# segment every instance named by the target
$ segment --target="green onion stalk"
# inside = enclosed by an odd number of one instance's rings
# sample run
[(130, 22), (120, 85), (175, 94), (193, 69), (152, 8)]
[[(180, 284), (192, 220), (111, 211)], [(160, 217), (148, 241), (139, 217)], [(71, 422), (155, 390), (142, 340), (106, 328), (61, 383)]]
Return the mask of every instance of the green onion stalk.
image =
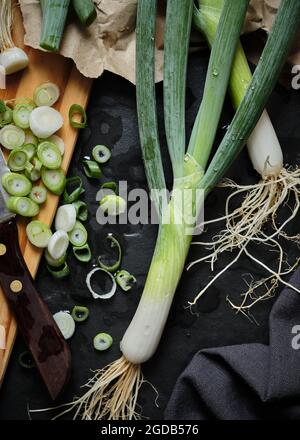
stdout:
[[(85, 395), (68, 405), (66, 411), (75, 410), (75, 416), (84, 419), (130, 419), (139, 418), (136, 407), (139, 390), (144, 380), (141, 367), (154, 353), (159, 343), (177, 286), (181, 276), (191, 241), (190, 228), (193, 215), (183, 216), (184, 212), (198, 211), (197, 200), (197, 190), (202, 190), (205, 196), (215, 187), (241, 150), (259, 118), (276, 81), (285, 59), (300, 18), (300, 4), (295, 0), (287, 0), (282, 3), (261, 59), (245, 96), (226, 134), (210, 164), (206, 166), (215, 136), (229, 80), (232, 63), (249, 0), (235, 2), (225, 0), (210, 58), (203, 99), (195, 125), (193, 136), (186, 153), (186, 144), (184, 126), (184, 116), (186, 68), (193, 5), (193, 1), (169, 0), (167, 6), (165, 42), (164, 85), (165, 124), (169, 150), (174, 174), (174, 190), (188, 189), (189, 196), (183, 199), (183, 208), (173, 195), (166, 208), (154, 192), (153, 200), (160, 215), (160, 224), (156, 246), (139, 306), (121, 342), (122, 357), (95, 373), (94, 377), (87, 384), (89, 388)], [(140, 0), (138, 4), (137, 27), (137, 103), (141, 146), (150, 190), (166, 190), (158, 135), (155, 96), (154, 69), (156, 1)]]
[[(285, 168), (283, 164), (283, 153), (276, 133), (266, 110), (262, 114), (247, 142), (249, 156), (254, 168), (260, 176), (260, 181), (253, 185), (240, 185), (225, 178), (221, 185), (235, 190), (227, 198), (225, 213), (221, 218), (210, 220), (206, 224), (214, 223), (226, 220), (225, 228), (210, 242), (196, 241), (197, 245), (204, 246), (209, 249), (209, 254), (193, 261), (188, 265), (188, 269), (207, 260), (214, 270), (214, 263), (223, 252), (238, 249), (238, 255), (228, 265), (215, 275), (198, 294), (189, 305), (193, 306), (218, 278), (224, 274), (240, 257), (244, 253), (253, 261), (268, 272), (267, 276), (249, 286), (247, 292), (243, 293), (243, 300), (240, 305), (236, 305), (228, 298), (230, 304), (236, 312), (241, 312), (251, 318), (250, 311), (254, 305), (260, 301), (272, 297), (279, 283), (285, 284), (299, 292), (297, 288), (285, 282), (282, 277), (294, 271), (298, 264), (298, 260), (292, 264), (285, 264), (284, 255), (278, 238), (284, 238), (299, 245), (299, 236), (289, 236), (286, 231), (287, 225), (295, 219), (300, 207), (299, 198), (300, 168)], [(233, 63), (229, 86), (230, 93), (234, 107), (238, 108), (242, 102), (252, 78), (252, 74), (241, 43), (239, 41)], [(205, 0), (198, 3), (200, 8), (194, 7), (193, 19), (196, 27), (203, 33), (211, 47), (214, 42), (224, 0)], [(278, 249), (277, 268), (273, 270), (253, 255), (249, 250), (249, 243), (260, 244)], [(279, 226), (276, 218), (278, 209), (288, 201), (292, 209), (285, 220)], [(240, 206), (231, 211), (231, 204), (234, 198), (243, 195), (243, 200)], [(262, 228), (270, 218), (273, 229), (269, 232)], [(253, 299), (255, 291), (262, 286), (266, 289)]]

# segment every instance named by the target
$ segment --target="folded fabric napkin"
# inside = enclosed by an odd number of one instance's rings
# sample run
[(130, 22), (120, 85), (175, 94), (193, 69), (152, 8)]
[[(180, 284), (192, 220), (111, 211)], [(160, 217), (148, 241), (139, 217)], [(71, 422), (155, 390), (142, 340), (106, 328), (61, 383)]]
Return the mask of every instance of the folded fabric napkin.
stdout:
[[(203, 350), (197, 353), (177, 381), (165, 413), (165, 418), (172, 420), (207, 420), (211, 419), (230, 420), (283, 419), (300, 419), (300, 294), (286, 287), (274, 305), (269, 320), (269, 345), (254, 343), (208, 349)], [(295, 287), (300, 288), (300, 271), (299, 269), (290, 281)]]

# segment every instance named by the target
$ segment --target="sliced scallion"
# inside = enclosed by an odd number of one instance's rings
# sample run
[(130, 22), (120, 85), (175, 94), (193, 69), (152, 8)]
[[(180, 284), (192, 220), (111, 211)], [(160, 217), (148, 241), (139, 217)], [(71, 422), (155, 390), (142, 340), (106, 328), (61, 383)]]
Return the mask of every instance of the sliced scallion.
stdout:
[(64, 191), (63, 198), (64, 203), (72, 203), (76, 201), (84, 191), (81, 177), (79, 176), (75, 176), (67, 179), (66, 178), (66, 183)]
[(59, 88), (56, 84), (49, 82), (47, 82), (42, 84), (35, 89), (33, 97), (34, 101), (37, 106), (50, 106), (50, 107), (56, 103), (59, 98), (60, 94), (60, 92)]
[(23, 145), (22, 150), (23, 151), (27, 154), (28, 160), (31, 161), (35, 155), (36, 153), (36, 146), (34, 144), (30, 143)]
[(109, 334), (105, 333), (100, 333), (96, 335), (93, 340), (93, 344), (94, 348), (98, 351), (104, 351), (108, 349), (112, 346), (113, 342), (113, 339)]
[(37, 156), (40, 161), (43, 165), (44, 166), (49, 169), (58, 169), (61, 165), (62, 161), (62, 157), (60, 151), (56, 145), (55, 144), (48, 141), (45, 141), (40, 144), (39, 145), (37, 151)]
[(25, 139), (25, 133), (23, 129), (14, 125), (10, 124), (3, 127), (0, 131), (0, 144), (7, 149), (12, 150), (16, 148), (20, 148), (24, 143)]
[(112, 181), (108, 182), (106, 182), (101, 185), (101, 189), (108, 189), (112, 190), (116, 195), (118, 191), (118, 186), (116, 182)]
[[(87, 116), (85, 110), (81, 105), (77, 104), (74, 104), (70, 107), (69, 112), (69, 122), (72, 127), (81, 129), (87, 127)], [(74, 119), (74, 115), (75, 116), (78, 115), (81, 117), (81, 122), (78, 121)]]
[(88, 217), (88, 210), (86, 202), (80, 201), (79, 200), (72, 203), (75, 208), (76, 212), (76, 218), (81, 221), (86, 221)]
[(28, 129), (26, 130), (25, 131), (25, 144), (32, 144), (36, 146), (37, 148), (38, 142), (38, 138), (31, 132), (32, 131)]
[(60, 152), (61, 156), (63, 156), (65, 151), (65, 144), (63, 139), (57, 135), (53, 134), (55, 135), (53, 135), (47, 139), (46, 140), (56, 145), (58, 148)]
[[(104, 269), (97, 267), (99, 268), (95, 268), (88, 273), (86, 280), (86, 284), (94, 299), (109, 299), (115, 294), (117, 286), (114, 276), (111, 273)], [(110, 289), (108, 292), (104, 292), (102, 286), (100, 293), (95, 291), (95, 290), (92, 285), (93, 283), (93, 279), (96, 273), (99, 274), (99, 273), (106, 278), (108, 278), (111, 283), (112, 284)]]
[(54, 278), (58, 279), (62, 279), (70, 275), (70, 269), (66, 261), (63, 265), (59, 266), (50, 266), (48, 263), (47, 266), (46, 265), (48, 271)]
[(8, 158), (7, 164), (11, 171), (21, 171), (25, 169), (26, 164), (28, 160), (28, 158), (27, 154), (23, 150), (15, 149), (16, 150), (12, 150)]
[(31, 113), (29, 118), (30, 128), (34, 135), (41, 139), (45, 139), (50, 137), (62, 127), (64, 121), (62, 115), (58, 111), (51, 107), (45, 106), (41, 106), (43, 107), (38, 107), (34, 109)]
[(76, 212), (75, 207), (71, 204), (67, 204), (59, 207), (56, 214), (55, 221), (55, 228), (58, 232), (58, 230), (62, 230), (68, 233), (68, 232), (72, 231), (75, 226), (76, 220)]
[(71, 314), (75, 322), (83, 322), (87, 320), (89, 316), (89, 310), (87, 307), (81, 306), (74, 306), (74, 308), (72, 310)]
[(29, 127), (29, 121), (30, 115), (33, 110), (35, 107), (34, 103), (30, 100), (29, 99), (27, 100), (21, 100), (16, 102), (14, 106), (13, 115), (13, 120), (16, 126), (17, 126), (23, 129), (28, 129)]
[(49, 253), (48, 249), (46, 249), (44, 255), (47, 263), (50, 267), (57, 268), (63, 266), (66, 261), (67, 257), (67, 253), (66, 253), (61, 257), (57, 259), (53, 259), (51, 255)]
[(30, 192), (32, 188), (32, 184), (31, 183), (27, 177), (21, 174), (13, 173), (10, 172), (5, 174), (2, 177), (2, 183), (4, 188), (10, 195), (20, 197), (27, 196)]
[(41, 3), (43, 16), (42, 25), (42, 31), (41, 35), (40, 46), (44, 49), (49, 51), (56, 52), (59, 50), (67, 16), (70, 3), (70, 0), (62, 0), (58, 1), (48, 0), (42, 0)]
[(96, 8), (92, 0), (72, 0), (72, 4), (75, 11), (82, 25), (87, 27), (91, 25), (97, 17), (97, 13)]
[[(98, 258), (98, 263), (100, 267), (110, 272), (114, 272), (118, 270), (121, 264), (122, 256), (122, 251), (121, 246), (118, 240), (111, 234), (106, 237), (103, 248), (107, 248), (107, 253), (102, 253)], [(111, 255), (113, 250), (116, 251), (116, 255)]]
[(41, 176), (41, 169), (42, 165), (40, 161), (35, 157), (33, 159), (33, 163), (28, 162), (25, 169), (25, 176), (33, 182), (35, 182), (39, 180)]
[(99, 166), (97, 162), (90, 160), (84, 160), (83, 163), (83, 168), (85, 173), (87, 177), (91, 178), (95, 178), (97, 179), (101, 177), (102, 173), (101, 169)]
[(111, 152), (108, 147), (107, 147), (104, 145), (98, 145), (94, 147), (92, 151), (92, 155), (95, 161), (102, 164), (107, 162), (111, 157)]
[(62, 169), (52, 170), (50, 170), (44, 167), (42, 167), (41, 172), (41, 176), (43, 184), (45, 185), (48, 190), (57, 195), (61, 195), (63, 192), (65, 188), (66, 182), (66, 178), (64, 173)]
[(120, 270), (116, 275), (116, 281), (123, 291), (127, 291), (131, 290), (133, 286), (136, 282), (136, 278), (126, 270)]
[(26, 231), (27, 237), (30, 242), (30, 243), (39, 248), (46, 248), (48, 245), (49, 240), (52, 235), (52, 233), (49, 227), (44, 223), (38, 220), (34, 220), (27, 224)]
[(34, 186), (31, 191), (29, 196), (31, 200), (32, 200), (38, 204), (42, 204), (46, 202), (47, 198), (47, 190), (42, 186)]
[(81, 246), (73, 246), (73, 253), (76, 259), (80, 261), (81, 262), (86, 263), (90, 262), (92, 257), (90, 248), (88, 244), (86, 243), (85, 245)]
[(106, 195), (101, 199), (99, 203), (102, 210), (109, 215), (113, 216), (117, 216), (125, 212), (126, 210), (126, 202), (122, 197), (115, 195)]
[(13, 196), (8, 198), (6, 202), (7, 207), (10, 211), (15, 213), (24, 217), (35, 217), (39, 212), (39, 205), (34, 202), (30, 199), (26, 197), (15, 197)]
[(53, 317), (57, 325), (63, 336), (66, 340), (71, 338), (73, 335), (75, 331), (75, 322), (73, 318), (70, 313), (62, 311), (54, 314)]
[(48, 245), (48, 251), (51, 257), (56, 260), (61, 258), (66, 252), (69, 245), (69, 239), (68, 235), (65, 231), (59, 230), (54, 233), (49, 240)]
[(87, 241), (88, 235), (87, 231), (83, 224), (81, 222), (77, 221), (76, 222), (74, 227), (69, 233), (69, 239), (71, 244), (76, 247), (81, 247), (85, 245)]
[(11, 108), (7, 107), (6, 107), (4, 111), (0, 113), (0, 128), (4, 127), (4, 126), (12, 123), (13, 119), (13, 111)]

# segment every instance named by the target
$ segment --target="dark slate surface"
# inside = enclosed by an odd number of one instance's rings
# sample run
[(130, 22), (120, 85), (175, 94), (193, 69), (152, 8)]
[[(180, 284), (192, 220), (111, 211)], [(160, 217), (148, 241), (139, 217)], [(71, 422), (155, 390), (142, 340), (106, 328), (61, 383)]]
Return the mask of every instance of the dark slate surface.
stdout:
[[(100, 184), (83, 178), (86, 191), (82, 199), (88, 203), (90, 215), (88, 225), (90, 241), (94, 258), (100, 253), (102, 240), (108, 232), (115, 232), (121, 239), (124, 249), (123, 266), (137, 276), (137, 288), (128, 294), (119, 291), (110, 301), (92, 301), (85, 286), (85, 278), (93, 263), (83, 266), (70, 258), (72, 276), (64, 281), (52, 280), (42, 262), (37, 279), (37, 286), (52, 312), (69, 309), (76, 304), (87, 304), (92, 314), (88, 322), (78, 325), (76, 332), (70, 343), (73, 356), (73, 375), (62, 400), (67, 401), (82, 393), (80, 387), (90, 376), (90, 369), (100, 368), (119, 357), (119, 342), (136, 308), (142, 289), (154, 246), (156, 233), (156, 226), (110, 226), (100, 227), (95, 220), (97, 205), (95, 198)], [(259, 268), (243, 258), (239, 263), (231, 268), (202, 299), (198, 308), (198, 316), (185, 309), (186, 302), (204, 286), (210, 274), (208, 265), (183, 275), (159, 349), (151, 361), (143, 366), (145, 377), (159, 389), (159, 409), (154, 404), (155, 396), (152, 389), (145, 384), (139, 397), (144, 414), (152, 419), (160, 419), (177, 378), (196, 352), (202, 348), (249, 342), (268, 342), (267, 319), (273, 300), (261, 304), (255, 310), (255, 316), (260, 325), (254, 325), (242, 316), (235, 316), (225, 300), (227, 294), (237, 300), (244, 287), (243, 275), (250, 272), (254, 275), (262, 275)], [(111, 74), (106, 73), (95, 83), (88, 110), (89, 128), (81, 132), (69, 175), (82, 175), (81, 160), (95, 144), (102, 143), (112, 148), (112, 159), (104, 169), (105, 179), (128, 180), (129, 187), (141, 186), (146, 188), (146, 184), (139, 146), (135, 100), (135, 88), (124, 80)], [(28, 419), (27, 408), (41, 408), (52, 406), (46, 391), (35, 370), (23, 370), (17, 363), (18, 355), (25, 349), (20, 336), (17, 341), (0, 395), (0, 419)], [(269, 102), (269, 110), (285, 151), (285, 162), (294, 163), (300, 159), (300, 138), (299, 131), (300, 109), (299, 91), (287, 91), (278, 85)], [(207, 53), (191, 55), (189, 70), (187, 97), (187, 129), (189, 134), (201, 97), (208, 58)], [(258, 176), (253, 172), (244, 151), (227, 175), (241, 183), (255, 182)], [(225, 191), (218, 189), (211, 194), (206, 202), (206, 219), (222, 214)], [(100, 331), (108, 332), (114, 337), (114, 344), (110, 350), (104, 353), (95, 352), (92, 345), (92, 337)], [(157, 86), (158, 97), (160, 132), (165, 162), (168, 161), (162, 123), (162, 85)], [(229, 124), (233, 109), (227, 101), (222, 117), (221, 128)], [(217, 267), (229, 262), (233, 255), (228, 254), (222, 257)], [(297, 253), (291, 245), (287, 251), (291, 257)], [(193, 256), (202, 255), (200, 248), (194, 248)], [(50, 414), (34, 415), (34, 418), (49, 418)], [(265, 249), (255, 251), (266, 259)], [(217, 230), (213, 227), (206, 237), (210, 236)], [(225, 131), (220, 129), (219, 140)]]

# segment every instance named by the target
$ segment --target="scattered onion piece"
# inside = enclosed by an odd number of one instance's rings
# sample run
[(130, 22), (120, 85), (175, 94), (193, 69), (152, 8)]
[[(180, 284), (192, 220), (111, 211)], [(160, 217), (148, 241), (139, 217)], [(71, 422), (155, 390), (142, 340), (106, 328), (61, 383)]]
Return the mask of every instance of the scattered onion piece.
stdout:
[[(86, 284), (94, 299), (107, 299), (111, 298), (115, 294), (117, 286), (116, 282), (112, 274), (106, 270), (98, 267), (93, 269), (93, 270), (89, 272), (86, 278)], [(110, 278), (112, 282), (112, 286), (111, 290), (107, 293), (98, 293), (93, 290), (91, 284), (91, 280), (92, 276), (98, 271), (100, 271), (105, 273)]]

